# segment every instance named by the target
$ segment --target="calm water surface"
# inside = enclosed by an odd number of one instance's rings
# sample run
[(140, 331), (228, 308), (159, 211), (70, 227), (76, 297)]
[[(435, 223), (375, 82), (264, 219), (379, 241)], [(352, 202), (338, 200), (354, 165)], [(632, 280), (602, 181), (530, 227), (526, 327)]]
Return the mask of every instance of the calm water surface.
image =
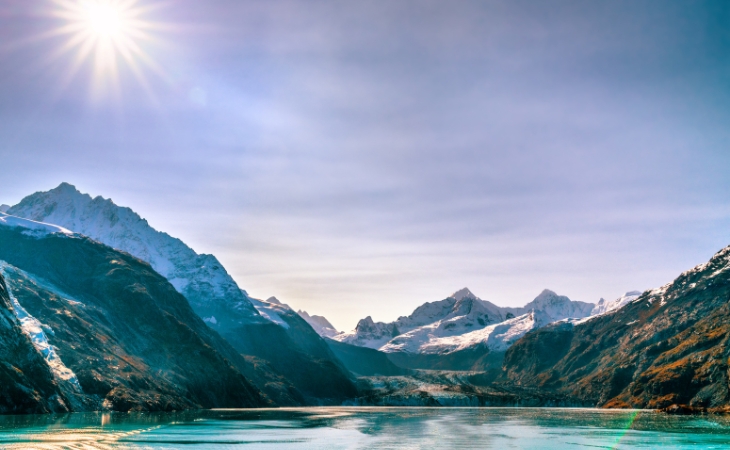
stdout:
[(572, 448), (615, 449), (653, 448), (674, 449), (730, 449), (730, 419), (716, 416), (691, 417), (671, 416), (645, 411), (611, 411), (587, 409), (477, 408), (332, 408), (226, 410), (155, 414), (85, 413), (49, 416), (0, 416), (0, 448), (17, 449), (81, 449), (102, 448), (125, 449), (205, 449), (212, 448), (235, 449), (474, 449), (568, 449)]

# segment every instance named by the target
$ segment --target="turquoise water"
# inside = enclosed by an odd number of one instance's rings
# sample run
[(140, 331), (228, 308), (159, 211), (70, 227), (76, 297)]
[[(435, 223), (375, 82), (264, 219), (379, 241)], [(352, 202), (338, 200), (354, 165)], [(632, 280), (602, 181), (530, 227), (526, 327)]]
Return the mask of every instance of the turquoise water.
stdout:
[(0, 416), (0, 447), (4, 449), (69, 449), (205, 449), (212, 448), (235, 449), (464, 449), (568, 449), (572, 448), (611, 449), (658, 448), (669, 449), (695, 449), (730, 448), (730, 420), (720, 416), (672, 416), (646, 411), (612, 411), (588, 409), (532, 408), (332, 408), (222, 410), (176, 413), (85, 413), (49, 416)]

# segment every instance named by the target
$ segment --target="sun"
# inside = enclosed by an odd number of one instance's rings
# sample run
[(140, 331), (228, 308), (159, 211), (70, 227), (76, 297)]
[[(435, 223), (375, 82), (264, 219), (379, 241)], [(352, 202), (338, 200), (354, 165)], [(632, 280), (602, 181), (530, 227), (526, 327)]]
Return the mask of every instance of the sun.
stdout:
[(88, 31), (100, 38), (115, 39), (119, 39), (121, 34), (126, 34), (126, 30), (129, 26), (129, 20), (125, 15), (125, 11), (116, 4), (109, 2), (90, 2), (84, 6), (84, 17), (87, 23)]
[(56, 6), (53, 15), (60, 20), (60, 25), (51, 34), (67, 37), (53, 57), (57, 59), (71, 52), (74, 56), (64, 79), (67, 84), (87, 61), (93, 61), (92, 89), (97, 97), (119, 89), (119, 75), (122, 64), (130, 69), (136, 79), (144, 86), (148, 86), (145, 72), (150, 70), (164, 77), (159, 65), (145, 52), (145, 46), (155, 42), (154, 32), (159, 26), (144, 16), (156, 7), (151, 4), (144, 6), (140, 5), (137, 0), (53, 0)]

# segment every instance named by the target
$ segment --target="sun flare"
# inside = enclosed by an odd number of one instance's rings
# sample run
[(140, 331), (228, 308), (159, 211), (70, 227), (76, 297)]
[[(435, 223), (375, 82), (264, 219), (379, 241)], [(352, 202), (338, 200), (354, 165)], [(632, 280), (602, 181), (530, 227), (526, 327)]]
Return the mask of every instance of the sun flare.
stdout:
[(101, 38), (118, 38), (121, 32), (123, 33), (125, 26), (125, 18), (122, 10), (116, 5), (108, 3), (90, 3), (84, 6), (84, 14), (89, 31)]
[(99, 96), (111, 90), (118, 94), (120, 65), (123, 64), (130, 69), (134, 76), (146, 88), (148, 84), (143, 69), (150, 69), (160, 75), (163, 75), (157, 63), (149, 56), (144, 47), (155, 41), (152, 34), (157, 25), (143, 17), (155, 6), (149, 5), (143, 7), (137, 0), (54, 0), (57, 7), (54, 14), (62, 23), (53, 33), (68, 37), (53, 57), (58, 58), (68, 53), (76, 53), (65, 79), (66, 83), (75, 76), (85, 62), (92, 60), (94, 73), (92, 85), (95, 94)]

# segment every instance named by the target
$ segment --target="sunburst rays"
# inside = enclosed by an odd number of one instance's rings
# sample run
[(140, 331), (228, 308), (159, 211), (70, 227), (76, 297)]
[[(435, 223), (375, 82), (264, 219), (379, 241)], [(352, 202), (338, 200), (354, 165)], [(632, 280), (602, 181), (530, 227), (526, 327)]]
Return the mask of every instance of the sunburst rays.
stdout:
[(93, 74), (90, 88), (94, 98), (99, 99), (109, 96), (120, 97), (120, 72), (123, 67), (128, 68), (135, 78), (147, 91), (153, 97), (147, 74), (151, 72), (165, 80), (165, 74), (161, 67), (149, 54), (144, 47), (159, 42), (159, 38), (155, 36), (155, 31), (162, 29), (162, 25), (147, 18), (150, 12), (160, 6), (160, 4), (141, 5), (138, 0), (53, 0), (54, 8), (52, 15), (61, 22), (58, 27), (49, 32), (50, 36), (66, 38), (65, 40), (51, 56), (52, 61), (71, 55), (71, 61), (61, 80), (61, 85), (66, 86), (74, 79), (85, 63), (92, 62)]

